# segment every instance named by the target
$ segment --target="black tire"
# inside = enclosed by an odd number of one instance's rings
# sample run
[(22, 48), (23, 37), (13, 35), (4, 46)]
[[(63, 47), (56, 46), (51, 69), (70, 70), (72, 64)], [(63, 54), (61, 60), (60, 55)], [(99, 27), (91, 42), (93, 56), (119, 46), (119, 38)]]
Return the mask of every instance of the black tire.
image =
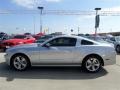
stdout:
[[(82, 69), (87, 72), (91, 73), (95, 73), (101, 70), (102, 66), (101, 58), (100, 58), (97, 56), (89, 56), (85, 58), (82, 63)], [(95, 69), (93, 71), (93, 66)], [(89, 61), (89, 65), (88, 63)], [(93, 61), (94, 61), (94, 62), (93, 63)], [(90, 62), (91, 62), (91, 63), (90, 64)]]
[(27, 56), (20, 54), (16, 54), (18, 55), (14, 55), (11, 60), (11, 67), (18, 71), (23, 71), (29, 68), (27, 67), (30, 67), (30, 62)]
[(117, 45), (116, 48), (116, 52), (119, 53), (120, 53), (120, 45)]

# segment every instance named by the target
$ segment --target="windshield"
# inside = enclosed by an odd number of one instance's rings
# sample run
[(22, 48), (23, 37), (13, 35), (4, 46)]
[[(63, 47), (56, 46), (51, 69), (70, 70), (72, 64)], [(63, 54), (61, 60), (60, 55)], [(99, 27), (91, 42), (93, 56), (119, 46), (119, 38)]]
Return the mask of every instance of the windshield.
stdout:
[(47, 39), (52, 38), (52, 36), (42, 36), (38, 39)]
[(47, 36), (42, 36), (35, 42), (38, 43), (42, 43), (51, 38), (53, 37), (50, 35), (45, 35)]

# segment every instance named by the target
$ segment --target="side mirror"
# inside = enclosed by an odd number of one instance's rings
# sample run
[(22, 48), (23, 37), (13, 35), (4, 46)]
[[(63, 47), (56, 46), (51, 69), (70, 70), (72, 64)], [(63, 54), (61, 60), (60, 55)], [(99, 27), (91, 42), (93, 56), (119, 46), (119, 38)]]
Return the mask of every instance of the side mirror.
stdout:
[(50, 48), (50, 44), (48, 43), (44, 45), (45, 46), (43, 47)]

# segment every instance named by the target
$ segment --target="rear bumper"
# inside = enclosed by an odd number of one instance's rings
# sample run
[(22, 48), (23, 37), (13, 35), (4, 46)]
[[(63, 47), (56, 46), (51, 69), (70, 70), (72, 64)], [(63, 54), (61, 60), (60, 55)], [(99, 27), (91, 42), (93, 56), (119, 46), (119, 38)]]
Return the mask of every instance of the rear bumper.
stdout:
[(108, 65), (112, 65), (116, 64), (116, 52), (114, 51), (112, 52), (110, 52), (105, 55), (103, 55), (104, 62), (104, 66)]

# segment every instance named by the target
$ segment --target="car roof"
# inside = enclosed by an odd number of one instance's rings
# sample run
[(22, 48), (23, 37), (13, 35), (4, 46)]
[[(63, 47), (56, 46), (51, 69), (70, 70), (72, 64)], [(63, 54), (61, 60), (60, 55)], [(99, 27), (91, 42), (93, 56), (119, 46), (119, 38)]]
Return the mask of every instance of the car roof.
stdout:
[(82, 39), (94, 42), (97, 42), (95, 41), (81, 36), (79, 36), (67, 35), (60, 35), (62, 36), (57, 36), (53, 38), (65, 37), (72, 38)]

